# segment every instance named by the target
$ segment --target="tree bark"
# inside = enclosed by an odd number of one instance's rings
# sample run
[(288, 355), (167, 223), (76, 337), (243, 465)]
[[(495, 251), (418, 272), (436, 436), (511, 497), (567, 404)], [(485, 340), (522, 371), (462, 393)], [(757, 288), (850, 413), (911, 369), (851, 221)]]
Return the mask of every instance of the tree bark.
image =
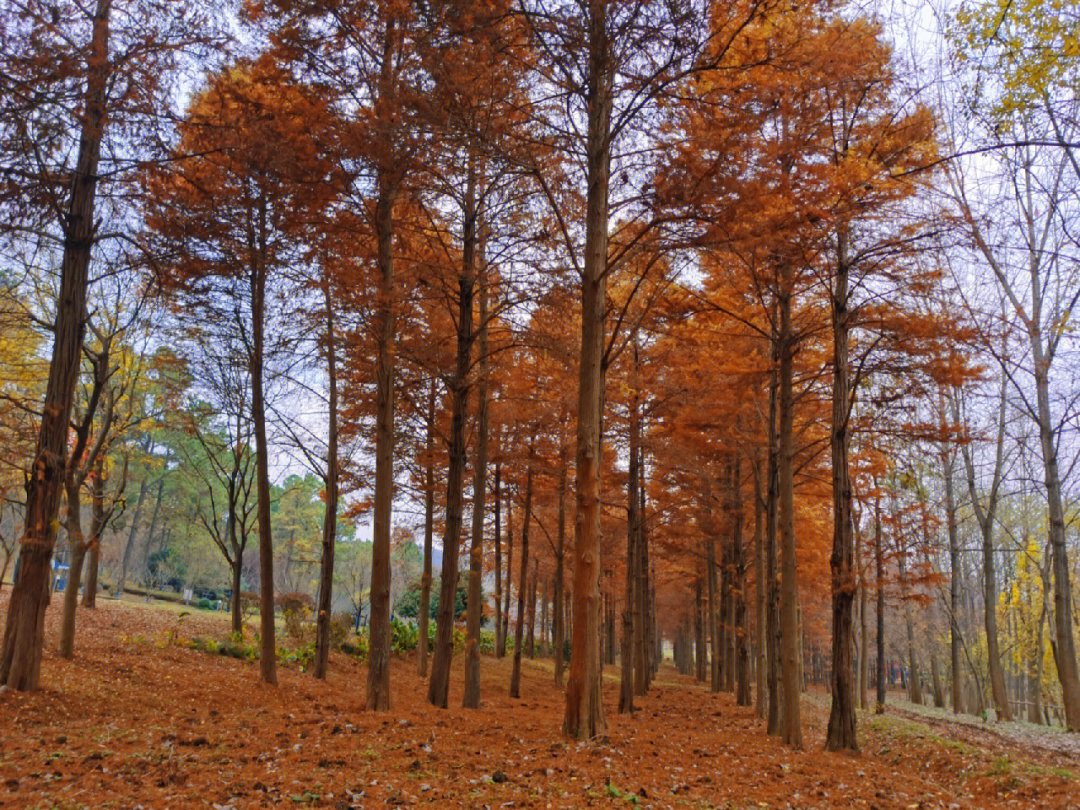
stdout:
[(565, 662), (564, 581), (564, 565), (566, 522), (566, 495), (568, 480), (568, 467), (565, 442), (560, 442), (560, 472), (558, 502), (557, 535), (555, 567), (555, 577), (553, 599), (553, 642), (555, 650), (554, 679), (557, 687), (563, 688)]
[(833, 522), (833, 546), (830, 558), (832, 609), (832, 632), (831, 705), (825, 748), (830, 751), (848, 750), (858, 751), (855, 709), (853, 611), (856, 586), (855, 576), (852, 510), (852, 488), (849, 466), (851, 387), (849, 377), (849, 317), (848, 261), (846, 253), (846, 232), (837, 235), (836, 274), (831, 299), (831, 313), (833, 348), (833, 370), (830, 444), (832, 468)]
[(964, 713), (964, 706), (961, 670), (961, 640), (959, 624), (959, 617), (961, 606), (961, 581), (960, 542), (958, 529), (956, 504), (953, 480), (954, 455), (944, 449), (941, 454), (945, 489), (946, 522), (949, 547), (950, 575), (949, 609), (950, 619), (950, 661), (952, 708), (954, 714)]
[(319, 590), (319, 603), (317, 607), (316, 652), (314, 667), (314, 677), (325, 679), (331, 640), (332, 599), (338, 496), (338, 394), (334, 313), (334, 304), (329, 283), (324, 279), (323, 287), (326, 327), (326, 355), (328, 379), (328, 437), (325, 484), (326, 491)]
[(512, 673), (509, 693), (512, 698), (520, 698), (520, 681), (524, 626), (526, 619), (526, 602), (529, 555), (529, 527), (532, 506), (535, 440), (530, 440), (528, 451), (523, 522), (521, 537), (521, 556), (518, 595), (517, 616)]
[(875, 714), (880, 714), (884, 712), (886, 697), (884, 617), (885, 603), (884, 555), (880, 503), (880, 496), (875, 496), (874, 507), (874, 521), (876, 584), (876, 698)]
[(480, 376), (478, 384), (477, 441), (474, 467), (472, 520), (468, 590), (465, 660), (465, 688), (463, 702), (464, 708), (478, 708), (480, 704), (480, 637), (482, 609), (483, 539), (485, 506), (488, 439), (488, 383), (487, 303), (486, 286), (481, 280), (479, 295), (479, 330), (478, 346), (480, 365)]
[(504, 656), (505, 648), (502, 631), (503, 627), (503, 615), (502, 604), (503, 586), (501, 527), (501, 462), (496, 461), (495, 466), (494, 489), (494, 547), (495, 569), (494, 616), (495, 657), (500, 658)]
[(603, 365), (606, 297), (608, 226), (608, 201), (611, 141), (612, 67), (605, 0), (587, 0), (586, 163), (585, 241), (581, 285), (581, 335), (579, 376), (576, 473), (576, 540), (574, 553), (573, 624), (563, 732), (574, 739), (590, 739), (602, 733), (606, 726), (601, 698), (600, 621), (601, 498)]
[(778, 525), (781, 569), (780, 617), (783, 666), (783, 725), (785, 742), (798, 750), (803, 746), (802, 738), (800, 696), (801, 650), (799, 643), (798, 601), (794, 514), (794, 448), (793, 425), (794, 408), (793, 389), (795, 340), (791, 317), (794, 277), (793, 265), (787, 260), (780, 262), (778, 299), (779, 323), (778, 463), (779, 503)]
[(366, 706), (369, 710), (387, 711), (391, 708), (390, 689), (390, 536), (393, 500), (394, 398), (394, 363), (396, 332), (395, 301), (395, 276), (393, 245), (395, 224), (393, 211), (398, 188), (392, 142), (394, 123), (393, 75), (399, 35), (395, 18), (388, 16), (385, 22), (378, 86), (377, 137), (383, 149), (376, 172), (376, 195), (374, 224), (379, 285), (375, 315), (376, 347), (376, 374), (375, 475), (373, 506), (373, 540), (370, 597), (369, 652)]
[(434, 483), (434, 445), (436, 390), (435, 376), (430, 379), (425, 430), (425, 484), (423, 569), (421, 579), (421, 589), (418, 622), (417, 667), (420, 677), (426, 677), (428, 673), (428, 660), (430, 632), (429, 628), (431, 601), (431, 587), (433, 579)]

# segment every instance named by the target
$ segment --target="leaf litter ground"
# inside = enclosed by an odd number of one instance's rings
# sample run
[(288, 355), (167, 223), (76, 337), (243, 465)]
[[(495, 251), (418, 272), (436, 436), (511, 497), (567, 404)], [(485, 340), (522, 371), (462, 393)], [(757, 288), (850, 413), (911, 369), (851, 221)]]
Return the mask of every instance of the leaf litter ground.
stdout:
[(96, 611), (80, 610), (77, 652), (72, 662), (55, 657), (59, 599), (49, 609), (41, 691), (27, 695), (8, 691), (0, 696), (0, 806), (26, 808), (237, 808), (311, 805), (344, 809), (425, 805), (436, 807), (486, 807), (827, 808), (1080, 807), (1080, 787), (1073, 759), (1030, 746), (1009, 745), (1003, 738), (937, 724), (933, 727), (894, 715), (861, 718), (862, 755), (822, 752), (826, 713), (821, 698), (806, 701), (806, 751), (794, 752), (766, 734), (753, 712), (665, 667), (633, 717), (616, 715), (617, 677), (614, 668), (605, 674), (606, 738), (583, 745), (559, 734), (563, 694), (553, 686), (551, 661), (523, 661), (522, 700), (507, 697), (511, 660), (482, 660), (482, 709), (458, 709), (462, 692), (462, 657), (454, 659), (449, 711), (430, 707), (412, 657), (394, 663), (390, 714), (364, 711), (365, 666), (335, 653), (326, 682), (282, 666), (277, 688), (260, 685), (254, 664), (190, 649), (175, 640), (195, 636), (224, 637), (227, 619), (198, 611), (180, 621), (176, 609), (102, 599)]

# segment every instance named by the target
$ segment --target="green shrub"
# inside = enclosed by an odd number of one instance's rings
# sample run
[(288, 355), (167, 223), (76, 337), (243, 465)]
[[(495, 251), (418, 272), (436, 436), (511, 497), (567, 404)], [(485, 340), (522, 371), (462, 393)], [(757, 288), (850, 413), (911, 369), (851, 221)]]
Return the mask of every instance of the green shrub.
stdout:
[(393, 652), (400, 653), (416, 650), (418, 645), (419, 637), (419, 631), (417, 626), (411, 622), (404, 622), (394, 617), (391, 620), (391, 648)]
[(205, 597), (200, 597), (196, 604), (197, 608), (201, 610), (207, 610), (211, 609), (212, 605), (211, 600)]

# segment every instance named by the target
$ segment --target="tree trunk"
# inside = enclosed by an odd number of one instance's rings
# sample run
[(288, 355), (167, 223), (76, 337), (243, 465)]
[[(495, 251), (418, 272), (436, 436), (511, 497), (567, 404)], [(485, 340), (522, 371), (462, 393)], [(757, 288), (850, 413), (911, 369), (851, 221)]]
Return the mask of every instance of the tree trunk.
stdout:
[(949, 611), (950, 617), (950, 661), (952, 708), (954, 713), (959, 714), (964, 712), (964, 704), (961, 671), (961, 640), (959, 624), (959, 617), (961, 606), (961, 575), (960, 546), (953, 479), (953, 455), (947, 451), (941, 453), (945, 490), (945, 500), (947, 533), (949, 545), (950, 573)]
[[(256, 481), (259, 534), (260, 606), (260, 674), (263, 681), (269, 684), (276, 684), (276, 652), (274, 603), (273, 552), (271, 522), (271, 495), (268, 468), (268, 447), (265, 419), (265, 403), (263, 389), (265, 291), (267, 279), (267, 268), (265, 264), (265, 246), (260, 245), (250, 269), (252, 332), (251, 366), (252, 412), (256, 450)], [(266, 236), (266, 207), (264, 202), (259, 209), (260, 226), (258, 230), (261, 240)]]
[(644, 692), (638, 685), (644, 681), (644, 650), (642, 604), (638, 594), (641, 584), (641, 555), (638, 546), (639, 515), (638, 472), (639, 455), (638, 450), (639, 435), (638, 426), (638, 393), (633, 389), (629, 404), (629, 456), (627, 482), (627, 514), (624, 609), (622, 634), (619, 713), (634, 713), (633, 696)]
[(779, 469), (777, 408), (778, 390), (778, 358), (774, 357), (775, 366), (770, 388), (768, 451), (768, 482), (766, 506), (766, 571), (768, 584), (767, 601), (768, 679), (768, 713), (767, 730), (770, 735), (783, 735), (783, 707), (780, 700), (781, 688), (781, 636), (778, 543)]
[(778, 299), (779, 321), (778, 467), (779, 501), (778, 527), (781, 569), (780, 619), (783, 666), (783, 725), (785, 742), (795, 748), (802, 749), (800, 693), (801, 651), (799, 640), (797, 569), (794, 516), (794, 448), (793, 425), (794, 408), (793, 389), (795, 340), (791, 318), (794, 277), (791, 262), (783, 261), (780, 266)]
[(477, 442), (474, 466), (472, 519), (466, 630), (464, 708), (476, 708), (480, 707), (480, 637), (482, 610), (483, 541), (486, 487), (488, 428), (488, 385), (487, 300), (486, 285), (481, 281), (479, 295), (479, 339), (480, 377), (478, 385)]
[(874, 505), (874, 521), (876, 584), (876, 698), (875, 714), (880, 714), (884, 711), (886, 696), (884, 618), (885, 602), (884, 557), (882, 527), (880, 509), (880, 497), (876, 495)]
[(92, 484), (92, 514), (91, 533), (86, 562), (87, 573), (82, 602), (83, 608), (96, 609), (96, 596), (98, 588), (98, 572), (101, 540), (105, 529), (106, 517), (104, 501), (105, 478), (104, 471), (105, 454), (103, 449), (99, 454), (95, 463), (95, 474)]
[(741, 457), (736, 452), (733, 464), (731, 486), (732, 554), (733, 568), (733, 631), (735, 643), (734, 663), (737, 706), (751, 706), (750, 673), (750, 666), (745, 594), (746, 590), (746, 562), (743, 544), (743, 513), (741, 467)]
[(535, 658), (536, 644), (536, 614), (537, 592), (538, 568), (538, 561), (534, 556), (533, 561), (533, 572), (529, 582), (528, 605), (528, 631), (526, 643), (526, 656), (531, 659)]
[(66, 484), (67, 507), (66, 528), (70, 554), (68, 575), (65, 589), (59, 646), (59, 654), (62, 658), (69, 659), (73, 658), (76, 612), (80, 583), (87, 545), (82, 529), (81, 512), (81, 479), (70, 471)]
[(475, 274), (475, 172), (470, 170), (466, 196), (462, 266), (458, 280), (456, 355), (455, 371), (450, 384), (451, 402), (451, 420), (448, 451), (447, 492), (439, 605), (428, 698), (431, 704), (441, 708), (447, 708), (450, 666), (453, 653), (453, 634), (455, 598), (458, 576), (458, 560), (463, 514), (463, 478), (466, 459), (465, 423), (469, 392), (469, 375), (473, 337), (473, 298)]
[(20, 541), (19, 576), (10, 596), (0, 657), (0, 683), (21, 691), (32, 691), (38, 687), (43, 643), (45, 610), (49, 602), (50, 563), (56, 536), (56, 526), (67, 461), (65, 452), (74, 391), (79, 372), (80, 355), (85, 327), (85, 308), (89, 266), (95, 231), (94, 203), (98, 176), (98, 165), (106, 118), (106, 105), (109, 74), (109, 17), (112, 0), (97, 0), (93, 17), (82, 122), (77, 160), (70, 182), (71, 194), (64, 222), (64, 244), (54, 330), (54, 341), (34, 458), (27, 480), (24, 533)]
[(379, 274), (378, 298), (375, 309), (376, 363), (375, 477), (373, 503), (373, 538), (369, 625), (369, 650), (366, 706), (369, 710), (384, 711), (391, 709), (390, 688), (390, 536), (393, 500), (394, 399), (394, 364), (396, 329), (394, 298), (395, 276), (393, 245), (395, 225), (393, 211), (398, 189), (394, 174), (400, 170), (393, 162), (393, 74), (399, 36), (395, 19), (391, 14), (385, 21), (378, 88), (376, 135), (384, 150), (376, 171), (376, 194), (374, 224), (376, 240), (376, 264)]
[[(721, 664), (722, 652), (720, 640), (719, 611), (717, 585), (715, 546), (715, 540), (711, 532), (706, 533), (704, 540), (705, 546), (705, 554), (707, 593), (707, 609), (710, 649), (710, 692), (717, 692), (721, 691)], [(707, 491), (706, 497), (711, 497)]]
[(333, 299), (328, 281), (324, 280), (323, 287), (326, 327), (326, 354), (328, 378), (328, 437), (325, 485), (326, 491), (319, 590), (319, 601), (317, 609), (316, 646), (314, 673), (316, 678), (325, 678), (331, 641), (332, 597), (338, 497), (338, 426), (337, 419), (338, 399), (335, 333)]
[(565, 653), (564, 590), (564, 564), (566, 521), (565, 495), (567, 490), (568, 474), (565, 443), (560, 442), (560, 474), (558, 500), (558, 516), (554, 590), (553, 599), (553, 630), (555, 653), (554, 676), (556, 686), (562, 689), (564, 677)]
[(503, 606), (503, 617), (502, 640), (504, 649), (509, 636), (510, 605), (511, 601), (512, 579), (513, 540), (512, 509), (512, 499), (508, 491), (506, 501), (507, 531), (507, 548), (506, 571), (504, 579), (505, 590)]
[(851, 388), (849, 378), (849, 317), (848, 262), (846, 254), (846, 233), (837, 236), (837, 259), (835, 283), (831, 299), (833, 350), (833, 372), (830, 444), (832, 468), (833, 522), (833, 546), (830, 560), (832, 607), (832, 632), (831, 705), (825, 748), (831, 751), (847, 750), (858, 751), (855, 709), (853, 611), (856, 586), (855, 576), (852, 510), (852, 488), (849, 466), (849, 433)]
[(435, 422), (436, 384), (434, 376), (430, 379), (425, 434), (425, 485), (423, 569), (421, 579), (421, 588), (418, 624), (417, 666), (419, 676), (424, 677), (428, 675), (429, 629), (433, 559), (434, 501), (434, 440)]
[(494, 547), (495, 569), (494, 616), (495, 658), (503, 657), (505, 650), (505, 646), (502, 633), (503, 621), (502, 599), (503, 591), (501, 526), (501, 467), (500, 462), (496, 461), (495, 466), (494, 489)]
[(694, 582), (695, 606), (694, 626), (695, 634), (695, 679), (701, 682), (705, 681), (706, 660), (705, 625), (702, 615), (702, 583), (699, 576)]
[(756, 681), (755, 710), (760, 719), (767, 719), (768, 715), (766, 675), (767, 674), (766, 601), (767, 584), (765, 574), (766, 567), (764, 537), (764, 501), (759, 488), (761, 479), (760, 461), (755, 452), (755, 494), (754, 501), (755, 515), (754, 530), (755, 570), (756, 656)]
[(576, 471), (576, 513), (573, 594), (573, 626), (563, 731), (566, 735), (583, 740), (602, 734), (606, 726), (601, 698), (600, 611), (601, 500), (603, 364), (606, 297), (612, 72), (605, 0), (587, 0), (586, 162), (585, 240), (581, 286), (581, 343), (580, 347)]
[(526, 620), (526, 602), (529, 553), (529, 525), (531, 517), (535, 446), (535, 440), (529, 440), (524, 511), (521, 538), (521, 556), (518, 595), (517, 614), (512, 674), (509, 695), (514, 698), (520, 698), (520, 680), (524, 625)]

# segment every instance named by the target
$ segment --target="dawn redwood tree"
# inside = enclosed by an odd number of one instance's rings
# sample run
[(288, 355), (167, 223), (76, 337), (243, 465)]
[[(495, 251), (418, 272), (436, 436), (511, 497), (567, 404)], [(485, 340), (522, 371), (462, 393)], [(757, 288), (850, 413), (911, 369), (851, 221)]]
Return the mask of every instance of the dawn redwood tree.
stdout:
[(297, 220), (320, 205), (319, 193), (332, 188), (326, 167), (320, 163), (309, 131), (323, 116), (321, 104), (264, 58), (251, 63), (241, 63), (212, 79), (208, 87), (196, 97), (181, 127), (180, 152), (195, 155), (151, 176), (156, 198), (146, 216), (159, 252), (159, 277), (164, 287), (211, 315), (235, 284), (245, 291), (247, 308), (230, 314), (239, 327), (250, 377), (260, 561), (260, 671), (263, 681), (276, 684), (273, 560), (268, 445), (266, 422), (266, 321), (273, 280), (296, 255), (295, 237)]
[(195, 49), (207, 34), (202, 5), (173, 4), (162, 0), (96, 0), (92, 3), (9, 0), (0, 6), (0, 16), (19, 23), (0, 42), (0, 140), (4, 145), (0, 201), (6, 219), (0, 237), (20, 243), (29, 238), (59, 257), (58, 295), (52, 322), (53, 345), (36, 446), (27, 479), (24, 532), (20, 542), (20, 578), (12, 593), (0, 653), (0, 682), (14, 689), (31, 690), (38, 686), (50, 565), (55, 540), (59, 505), (66, 469), (68, 428), (85, 330), (87, 293), (91, 278), (91, 258), (97, 243), (116, 236), (98, 206), (99, 199), (132, 179), (131, 150), (102, 151), (111, 140), (110, 119), (122, 119), (127, 134), (147, 134), (171, 107), (169, 82), (181, 49)]

